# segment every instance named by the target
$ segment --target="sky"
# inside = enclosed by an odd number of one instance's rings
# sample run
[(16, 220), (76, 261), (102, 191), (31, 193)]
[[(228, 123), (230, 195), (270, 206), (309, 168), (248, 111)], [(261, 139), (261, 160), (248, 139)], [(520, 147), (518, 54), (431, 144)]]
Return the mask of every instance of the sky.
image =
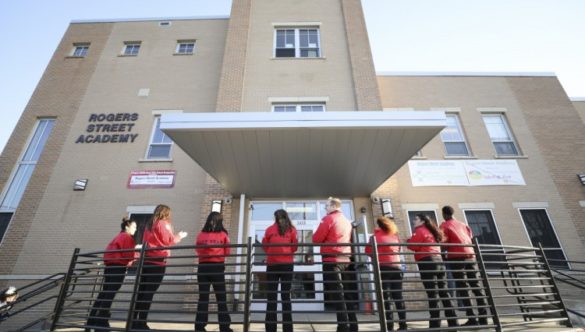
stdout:
[[(585, 91), (585, 0), (362, 0), (375, 66), (377, 72), (551, 72), (556, 74), (569, 97), (584, 98)], [(213, 16), (229, 16), (232, 0), (101, 0), (97, 1), (63, 0), (22, 0), (14, 1), (0, 0), (0, 7), (0, 137), (0, 151), (3, 149), (71, 20), (126, 18)]]

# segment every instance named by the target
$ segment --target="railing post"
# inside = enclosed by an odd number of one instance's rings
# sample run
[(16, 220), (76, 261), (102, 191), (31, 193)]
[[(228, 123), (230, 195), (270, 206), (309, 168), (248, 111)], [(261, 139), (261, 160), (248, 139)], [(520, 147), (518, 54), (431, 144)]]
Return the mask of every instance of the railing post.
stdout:
[(140, 280), (144, 263), (145, 255), (145, 251), (147, 247), (147, 243), (143, 243), (141, 248), (135, 277), (135, 281), (133, 286), (133, 290), (130, 301), (128, 311), (125, 329), (125, 331), (130, 331), (134, 321), (134, 315), (136, 300), (140, 284)]
[(79, 248), (75, 248), (71, 260), (67, 273), (65, 276), (64, 281), (57, 300), (55, 305), (53, 321), (51, 325), (51, 331), (55, 330), (57, 324), (63, 309), (63, 307), (67, 293), (67, 290), (69, 286), (78, 257), (80, 250)]
[(379, 315), (380, 323), (380, 330), (383, 332), (388, 332), (386, 316), (386, 311), (384, 303), (383, 290), (383, 284), (381, 278), (380, 268), (379, 261), (377, 243), (375, 237), (371, 235), (370, 240), (370, 244), (372, 247), (372, 260), (374, 279), (374, 284)]
[(247, 245), (246, 264), (245, 289), (244, 309), (243, 326), (243, 331), (248, 332), (250, 327), (250, 316), (251, 298), (251, 294), (252, 272), (252, 238), (248, 237)]
[(567, 311), (566, 307), (562, 298), (560, 295), (560, 291), (556, 283), (556, 281), (553, 275), (547, 258), (545, 252), (544, 248), (543, 248), (541, 243), (539, 241), (539, 247), (545, 267), (545, 271), (548, 273), (548, 277), (550, 278), (553, 288), (554, 288), (555, 298), (559, 301), (565, 317), (567, 318), (567, 325), (565, 326), (572, 328), (573, 326)]
[(487, 274), (485, 264), (477, 238), (473, 238), (474, 249), (480, 273), (482, 277), (488, 302), (490, 306), (490, 310), (492, 313), (492, 317), (494, 325), (496, 325), (496, 331), (500, 332), (502, 331), (502, 327), (500, 319), (492, 292), (490, 281)]

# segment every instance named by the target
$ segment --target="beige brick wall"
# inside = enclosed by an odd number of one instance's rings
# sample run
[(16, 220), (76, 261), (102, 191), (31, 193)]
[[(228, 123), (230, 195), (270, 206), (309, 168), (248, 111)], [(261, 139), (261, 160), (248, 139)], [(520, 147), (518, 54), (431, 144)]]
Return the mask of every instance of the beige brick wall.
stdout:
[(582, 120), (585, 122), (585, 100), (581, 101), (581, 100), (579, 101), (573, 101), (572, 103), (574, 107), (577, 111)]

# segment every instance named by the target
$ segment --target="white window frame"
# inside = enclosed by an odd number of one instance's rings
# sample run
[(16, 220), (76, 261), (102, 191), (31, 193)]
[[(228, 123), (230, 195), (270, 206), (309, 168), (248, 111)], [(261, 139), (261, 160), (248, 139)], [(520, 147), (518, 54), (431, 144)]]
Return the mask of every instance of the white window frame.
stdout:
[(467, 219), (467, 215), (464, 213), (467, 211), (489, 211), (493, 221), (497, 236), (500, 242), (500, 245), (503, 245), (503, 243), (497, 223), (493, 212), (493, 209), (489, 208), (481, 208), (477, 207), (479, 208), (466, 208), (462, 209), (462, 211), (464, 218), (465, 223), (469, 226), (468, 220)]
[[(482, 113), (482, 120), (486, 129), (496, 156), (501, 157), (512, 157), (521, 156), (522, 154), (521, 150), (508, 123), (508, 121), (504, 113)], [(495, 140), (491, 136), (487, 128), (487, 124), (485, 122), (485, 117), (496, 117), (501, 118), (504, 129), (510, 138), (510, 140)], [(496, 143), (512, 143), (515, 148), (517, 152), (516, 154), (499, 154), (496, 147)]]
[[(442, 141), (445, 153), (445, 156), (452, 157), (471, 157), (471, 150), (467, 141), (466, 135), (463, 129), (460, 118), (459, 114), (455, 113), (447, 113), (445, 117), (454, 117), (456, 126), (457, 129), (463, 140), (445, 140), (442, 135), (442, 132), (440, 135), (441, 141)], [(467, 151), (467, 154), (449, 154), (447, 147), (447, 143), (463, 143)]]
[[(70, 56), (73, 57), (78, 57), (83, 58), (81, 57), (86, 57), (89, 51), (90, 43), (74, 43), (73, 46)], [(84, 51), (79, 52), (83, 54), (77, 54), (78, 52), (78, 50), (82, 50)]]
[[(323, 56), (321, 39), (320, 26), (307, 25), (307, 26), (274, 26), (273, 45), (273, 58), (278, 58), (287, 59), (294, 58), (304, 58), (308, 59), (315, 58), (322, 58)], [(277, 35), (279, 30), (294, 30), (294, 44), (295, 54), (294, 56), (286, 57), (281, 56), (277, 57), (276, 53), (277, 49)], [(314, 57), (302, 57), (301, 55), (300, 34), (300, 30), (316, 30), (317, 34), (318, 46), (310, 49), (317, 49), (318, 56)], [(282, 49), (292, 49), (292, 47), (285, 47)]]
[[(178, 40), (177, 43), (175, 51), (175, 54), (186, 55), (191, 55), (195, 53), (196, 41), (196, 40), (192, 39), (194, 40)], [(181, 45), (185, 44), (183, 45), (191, 44), (193, 45), (192, 50), (191, 52), (180, 52)]]
[[(139, 54), (141, 47), (141, 41), (125, 41), (124, 44), (121, 55), (124, 56), (136, 56)], [(128, 53), (128, 52), (131, 47), (132, 49), (132, 53)], [(135, 53), (134, 52), (135, 49), (137, 49)], [(137, 48), (134, 47), (138, 46), (137, 47)]]
[[(156, 113), (152, 115), (154, 119), (151, 130), (151, 134), (149, 139), (149, 143), (146, 150), (144, 158), (145, 161), (172, 161), (172, 147), (174, 143), (171, 139), (171, 143), (153, 143), (154, 138), (156, 129), (158, 124), (160, 123), (161, 113)], [(149, 153), (152, 145), (160, 146), (165, 145), (169, 145), (169, 152), (168, 157), (164, 158), (149, 158)], [(162, 133), (166, 136), (166, 134)]]
[[(322, 112), (326, 112), (326, 104), (324, 103), (273, 103), (271, 109), (272, 112), (277, 113), (275, 110), (276, 107), (295, 107), (295, 112), (302, 112), (302, 107), (305, 106), (309, 106), (313, 107), (318, 106), (323, 108)], [(314, 113), (312, 112), (307, 112), (310, 113)], [(281, 113), (285, 113), (287, 112), (283, 112)]]
[(533, 246), (532, 241), (528, 232), (526, 226), (525, 222), (522, 216), (521, 210), (544, 210), (548, 219), (554, 235), (556, 239), (559, 244), (559, 247), (570, 269), (572, 265), (568, 261), (568, 257), (565, 252), (563, 245), (558, 236), (553, 220), (550, 215), (546, 206), (540, 207), (533, 206), (535, 207), (517, 207), (517, 211), (519, 216), (530, 246)]

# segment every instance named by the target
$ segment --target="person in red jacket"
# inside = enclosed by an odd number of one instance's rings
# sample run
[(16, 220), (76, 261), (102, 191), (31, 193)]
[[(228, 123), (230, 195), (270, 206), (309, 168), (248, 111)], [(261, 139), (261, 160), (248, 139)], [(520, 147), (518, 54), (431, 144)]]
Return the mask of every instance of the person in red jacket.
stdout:
[[(188, 235), (185, 231), (181, 231), (175, 235), (171, 221), (172, 214), (171, 209), (166, 205), (161, 204), (156, 207), (152, 217), (146, 225), (143, 237), (143, 243), (148, 246), (145, 252), (144, 264), (142, 268), (137, 295), (135, 307), (135, 317), (132, 325), (132, 329), (143, 330), (150, 330), (147, 324), (148, 313), (155, 293), (159, 288), (164, 276), (166, 269), (166, 258), (170, 256), (170, 249), (156, 249), (162, 247), (168, 247), (177, 244)], [(153, 251), (148, 248), (155, 248)]]
[(320, 252), (322, 256), (324, 285), (330, 300), (334, 303), (337, 317), (337, 332), (358, 332), (357, 318), (356, 314), (358, 309), (356, 296), (347, 290), (356, 289), (352, 283), (356, 284), (355, 272), (350, 271), (350, 267), (351, 247), (347, 245), (351, 240), (352, 225), (349, 220), (345, 217), (341, 211), (341, 201), (337, 198), (330, 197), (326, 204), (327, 215), (323, 217), (319, 225), (312, 238), (313, 243), (330, 244), (336, 244), (332, 246), (321, 246)]
[(103, 282), (101, 290), (92, 306), (86, 325), (87, 325), (86, 332), (92, 328), (101, 327), (109, 327), (110, 308), (117, 291), (121, 288), (126, 274), (127, 268), (134, 260), (135, 256), (135, 250), (136, 245), (133, 237), (137, 228), (136, 222), (127, 218), (123, 218), (122, 220), (120, 233), (109, 243), (103, 256), (104, 263)]
[(210, 290), (212, 285), (217, 300), (218, 312), (218, 321), (221, 332), (234, 332), (230, 327), (231, 321), (227, 306), (225, 279), (225, 257), (230, 255), (230, 242), (227, 231), (223, 225), (223, 217), (221, 213), (217, 212), (211, 212), (208, 216), (206, 222), (196, 240), (196, 253), (199, 257), (197, 276), (199, 291), (199, 297), (195, 322), (195, 332), (204, 332), (208, 321), (208, 312)]
[[(440, 328), (441, 322), (438, 296), (442, 303), (449, 327), (457, 327), (458, 323), (449, 292), (446, 287), (446, 274), (444, 265), (441, 256), (441, 250), (439, 244), (443, 238), (443, 234), (433, 222), (428, 217), (421, 214), (417, 214), (415, 220), (415, 229), (411, 238), (406, 241), (411, 244), (407, 248), (415, 252), (414, 258), (417, 263), (422, 282), (428, 297), (430, 315), (429, 328)], [(416, 244), (432, 244), (424, 246)]]
[[(444, 243), (470, 245), (465, 247), (449, 246), (444, 246), (447, 252), (446, 259), (452, 272), (456, 287), (458, 288), (457, 295), (462, 298), (463, 305), (467, 307), (466, 312), (468, 320), (463, 326), (487, 325), (487, 305), (484, 294), (480, 286), (477, 273), (477, 266), (475, 263), (475, 256), (473, 247), (471, 247), (473, 234), (470, 228), (463, 223), (453, 218), (454, 211), (451, 206), (445, 206), (441, 209), (444, 220), (440, 227), (445, 235)], [(476, 297), (479, 319), (475, 315), (469, 293), (468, 287), (472, 288), (472, 292)]]
[(267, 255), (267, 304), (265, 320), (266, 332), (277, 332), (277, 307), (278, 287), (280, 282), (281, 288), (282, 310), (283, 323), (282, 321), (283, 332), (293, 332), (291, 296), (290, 293), (294, 267), (294, 254), (297, 250), (298, 246), (297, 232), (285, 210), (279, 209), (274, 212), (275, 222), (265, 230), (265, 234), (262, 240), (263, 249)]
[[(388, 331), (393, 331), (394, 327), (393, 314), (391, 310), (391, 298), (394, 303), (399, 316), (399, 330), (407, 330), (406, 313), (402, 293), (403, 273), (401, 269), (400, 250), (400, 246), (387, 245), (400, 243), (400, 239), (398, 235), (398, 229), (392, 218), (380, 216), (376, 221), (378, 227), (375, 229), (374, 236), (378, 245), (377, 249), (382, 281), (384, 302), (386, 313), (387, 327)], [(372, 245), (366, 246), (366, 254), (372, 256)]]

